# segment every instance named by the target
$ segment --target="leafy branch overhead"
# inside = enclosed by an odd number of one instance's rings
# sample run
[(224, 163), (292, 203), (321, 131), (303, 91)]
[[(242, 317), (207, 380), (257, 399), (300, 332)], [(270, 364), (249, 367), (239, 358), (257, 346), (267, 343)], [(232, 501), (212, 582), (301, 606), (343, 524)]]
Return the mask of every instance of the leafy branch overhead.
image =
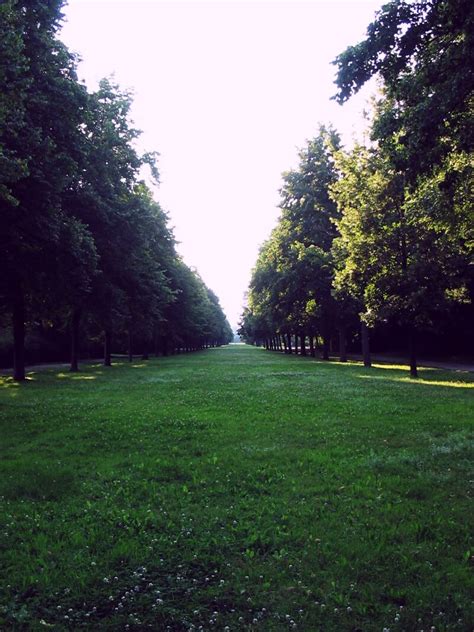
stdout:
[(428, 172), (434, 164), (440, 164), (451, 151), (472, 151), (473, 144), (474, 36), (474, 5), (468, 0), (393, 0), (382, 7), (373, 23), (367, 28), (367, 37), (363, 42), (349, 47), (337, 57), (334, 63), (338, 68), (336, 83), (338, 89), (335, 97), (341, 104), (351, 97), (373, 76), (380, 77), (386, 99), (390, 105), (374, 126), (373, 137), (383, 143), (388, 130), (398, 135), (406, 151), (406, 166), (414, 179), (420, 171)]

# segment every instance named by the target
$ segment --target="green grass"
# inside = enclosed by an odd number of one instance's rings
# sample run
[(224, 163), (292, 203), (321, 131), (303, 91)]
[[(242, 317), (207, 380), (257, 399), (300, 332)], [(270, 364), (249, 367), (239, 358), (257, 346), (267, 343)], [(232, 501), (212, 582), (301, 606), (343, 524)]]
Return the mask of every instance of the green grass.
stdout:
[(9, 377), (0, 380), (0, 575), (0, 629), (5, 630), (200, 630), (252, 630), (361, 631), (472, 630), (472, 623), (472, 470), (474, 403), (474, 374), (421, 370), (419, 380), (409, 380), (405, 367), (387, 366), (366, 369), (357, 363), (342, 365), (280, 355), (245, 346), (232, 346), (205, 352), (111, 367), (87, 366), (81, 374), (52, 371), (31, 374), (28, 383), (16, 386)]

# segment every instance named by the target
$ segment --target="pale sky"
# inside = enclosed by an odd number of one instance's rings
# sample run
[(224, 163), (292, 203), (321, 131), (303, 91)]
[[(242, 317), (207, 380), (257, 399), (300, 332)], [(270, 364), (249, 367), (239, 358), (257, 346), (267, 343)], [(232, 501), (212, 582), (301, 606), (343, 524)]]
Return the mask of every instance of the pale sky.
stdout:
[(120, 87), (134, 90), (133, 121), (142, 132), (140, 148), (159, 151), (160, 186), (154, 196), (168, 214), (185, 263), (197, 269), (205, 282), (218, 296), (231, 325), (236, 326), (242, 311), (245, 294), (260, 246), (277, 222), (281, 173), (297, 166), (297, 152), (317, 131), (318, 123), (333, 124), (347, 143), (362, 129), (361, 114), (370, 92), (366, 91), (342, 107), (333, 102), (335, 67), (330, 62), (349, 45), (359, 43), (383, 0), (316, 0), (296, 1), (272, 0), (69, 0), (61, 37), (69, 48), (80, 55), (79, 75), (93, 91), (101, 78), (113, 74)]

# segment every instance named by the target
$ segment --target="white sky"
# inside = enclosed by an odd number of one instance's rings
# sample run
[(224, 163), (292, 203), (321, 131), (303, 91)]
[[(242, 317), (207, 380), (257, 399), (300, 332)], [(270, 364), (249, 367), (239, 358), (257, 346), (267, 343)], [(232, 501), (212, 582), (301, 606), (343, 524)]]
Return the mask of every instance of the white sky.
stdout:
[(82, 58), (78, 73), (92, 91), (100, 78), (113, 74), (121, 87), (134, 89), (133, 121), (142, 132), (142, 148), (160, 152), (161, 184), (155, 196), (170, 217), (180, 252), (187, 264), (196, 267), (207, 285), (218, 295), (231, 325), (235, 327), (242, 311), (243, 299), (260, 246), (276, 223), (282, 172), (297, 166), (297, 152), (317, 131), (318, 123), (333, 124), (347, 142), (359, 130), (367, 91), (342, 107), (333, 102), (335, 69), (330, 62), (349, 45), (359, 43), (383, 0), (309, 0), (305, 1), (263, 0), (172, 0), (69, 0), (61, 39)]

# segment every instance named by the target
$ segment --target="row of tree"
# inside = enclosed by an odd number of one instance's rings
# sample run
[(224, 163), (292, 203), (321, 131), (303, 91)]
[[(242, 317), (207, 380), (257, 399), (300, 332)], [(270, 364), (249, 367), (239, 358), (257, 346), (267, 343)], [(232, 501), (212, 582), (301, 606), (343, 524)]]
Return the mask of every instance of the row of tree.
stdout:
[(261, 249), (253, 274), (240, 332), (248, 342), (262, 342), (269, 348), (290, 352), (298, 341), (302, 353), (315, 353), (315, 343), (322, 345), (322, 358), (328, 358), (330, 344), (338, 331), (340, 360), (345, 360), (347, 333), (361, 340), (365, 364), (370, 365), (369, 334), (387, 323), (405, 333), (410, 344), (410, 375), (417, 376), (416, 343), (425, 331), (449, 332), (449, 326), (462, 327), (472, 342), (474, 315), (472, 300), (474, 292), (474, 213), (472, 203), (474, 69), (474, 6), (465, 0), (394, 0), (385, 5), (368, 28), (366, 40), (337, 57), (337, 99), (342, 104), (375, 74), (382, 78), (381, 94), (375, 101), (370, 140), (344, 151), (336, 131), (322, 127), (301, 153), (299, 168), (283, 175), (280, 221)]
[(78, 370), (78, 347), (82, 321), (93, 333), (101, 329), (105, 348), (105, 364), (110, 364), (113, 333), (128, 331), (130, 355), (132, 351), (132, 337), (138, 340), (145, 356), (152, 343), (165, 354), (174, 349), (193, 349), (230, 341), (233, 335), (216, 297), (196, 273), (186, 266), (176, 252), (173, 236), (164, 213), (143, 180), (145, 168), (156, 183), (158, 177), (155, 154), (140, 154), (134, 145), (139, 133), (130, 122), (131, 95), (105, 79), (92, 94), (76, 78), (76, 59), (58, 38), (63, 0), (40, 2), (8, 0), (0, 4), (0, 242), (1, 261), (0, 298), (3, 327), (12, 322), (15, 380), (25, 379), (25, 327), (64, 327), (68, 322), (72, 333), (71, 370)]

